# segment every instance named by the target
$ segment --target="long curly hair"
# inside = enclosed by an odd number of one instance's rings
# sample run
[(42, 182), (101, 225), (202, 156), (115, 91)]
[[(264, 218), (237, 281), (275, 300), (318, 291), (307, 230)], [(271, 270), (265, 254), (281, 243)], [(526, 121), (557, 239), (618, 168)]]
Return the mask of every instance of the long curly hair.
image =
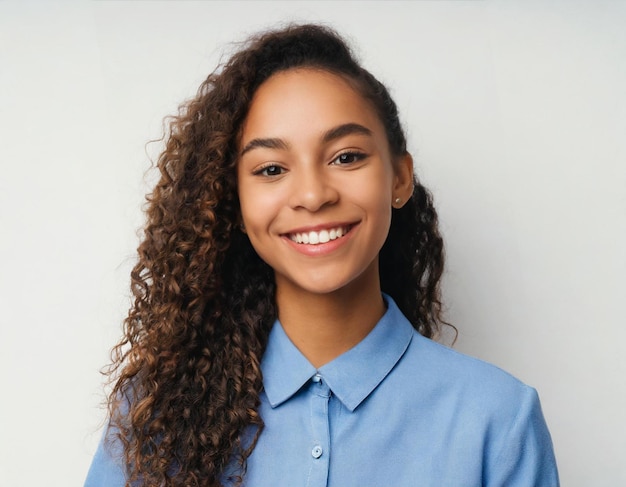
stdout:
[[(123, 461), (127, 469), (127, 485), (176, 487), (213, 486), (242, 481), (246, 463), (264, 426), (258, 411), (263, 384), (260, 364), (271, 327), (277, 316), (273, 270), (257, 256), (246, 235), (239, 230), (240, 212), (236, 178), (237, 150), (242, 125), (256, 89), (274, 73), (298, 67), (314, 67), (342, 76), (373, 106), (384, 125), (393, 156), (406, 154), (406, 141), (395, 104), (385, 87), (357, 63), (348, 46), (332, 29), (316, 25), (296, 25), (255, 36), (201, 84), (196, 97), (182, 105), (177, 116), (170, 117), (164, 150), (156, 162), (161, 178), (147, 198), (145, 227), (130, 281), (134, 301), (124, 324), (124, 336), (112, 351), (112, 362), (106, 371), (113, 386), (109, 397), (110, 433), (123, 447)], [(381, 289), (392, 297), (417, 331), (426, 337), (436, 337), (442, 323), (439, 281), (444, 267), (443, 244), (437, 226), (437, 216), (429, 193), (416, 179), (412, 198), (400, 209), (393, 210), (390, 232), (379, 256)]]

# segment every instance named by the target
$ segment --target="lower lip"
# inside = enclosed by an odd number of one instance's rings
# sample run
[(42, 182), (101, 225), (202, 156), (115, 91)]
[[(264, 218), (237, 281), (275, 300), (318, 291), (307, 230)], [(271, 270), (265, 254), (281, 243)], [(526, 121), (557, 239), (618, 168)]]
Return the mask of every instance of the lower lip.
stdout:
[(332, 253), (349, 241), (359, 225), (355, 223), (345, 235), (325, 243), (315, 244), (300, 244), (290, 239), (289, 237), (285, 236), (283, 238), (289, 246), (304, 255), (311, 256), (323, 256)]

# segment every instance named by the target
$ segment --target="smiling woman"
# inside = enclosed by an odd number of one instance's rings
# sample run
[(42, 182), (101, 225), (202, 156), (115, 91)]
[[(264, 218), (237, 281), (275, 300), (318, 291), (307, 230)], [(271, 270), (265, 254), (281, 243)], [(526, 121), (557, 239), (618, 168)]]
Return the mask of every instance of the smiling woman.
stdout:
[(559, 484), (552, 448), (536, 392), (497, 368), (454, 352), (434, 342), (441, 328), (439, 281), (443, 268), (443, 248), (431, 197), (415, 177), (395, 104), (382, 84), (356, 63), (345, 43), (331, 29), (305, 24), (259, 35), (209, 78), (173, 122), (165, 150), (158, 162), (162, 177), (149, 197), (148, 220), (132, 278), (135, 300), (111, 369), (110, 423), (90, 470), (85, 486), (191, 486), (241, 485), (337, 486), (553, 486)]
[[(312, 69), (292, 69), (275, 75), (265, 82), (255, 94), (243, 126), (241, 158), (238, 167), (238, 190), (243, 221), (250, 241), (258, 254), (274, 271), (280, 320), (291, 340), (313, 365), (320, 366), (359, 343), (371, 330), (384, 313), (385, 308), (381, 293), (378, 265), (378, 255), (389, 233), (393, 200), (408, 201), (413, 189), (413, 170), (410, 155), (392, 156), (384, 129), (373, 107), (339, 75)], [(334, 315), (340, 317), (341, 325), (328, 318)], [(346, 317), (345, 308), (354, 311)]]

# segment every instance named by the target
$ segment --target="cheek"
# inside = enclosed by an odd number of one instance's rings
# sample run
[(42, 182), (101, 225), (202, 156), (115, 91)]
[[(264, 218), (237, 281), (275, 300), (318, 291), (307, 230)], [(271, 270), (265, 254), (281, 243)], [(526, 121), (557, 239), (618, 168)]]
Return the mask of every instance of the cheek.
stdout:
[(244, 220), (252, 220), (258, 217), (259, 212), (254, 210), (260, 206), (258, 205), (264, 206), (268, 203), (264, 201), (266, 197), (264, 197), (262, 193), (255, 191), (254, 187), (242, 183), (239, 187), (239, 197), (242, 216)]
[(271, 188), (260, 188), (246, 187), (244, 184), (240, 189), (240, 204), (242, 219), (247, 231), (249, 235), (256, 232), (260, 232), (268, 228), (280, 210), (281, 204), (281, 196), (279, 192), (270, 190)]
[(366, 207), (387, 213), (391, 216), (392, 188), (393, 183), (391, 175), (389, 171), (378, 171), (376, 174), (366, 179), (361, 180), (360, 184), (355, 188), (358, 193), (355, 197), (359, 198)]
[(392, 178), (387, 170), (379, 174), (377, 181), (370, 181), (370, 184), (363, 188), (363, 195), (369, 194), (369, 200), (364, 198), (363, 203), (367, 205), (370, 216), (374, 221), (374, 226), (373, 230), (377, 244), (382, 244), (386, 240), (390, 227), (392, 215)]

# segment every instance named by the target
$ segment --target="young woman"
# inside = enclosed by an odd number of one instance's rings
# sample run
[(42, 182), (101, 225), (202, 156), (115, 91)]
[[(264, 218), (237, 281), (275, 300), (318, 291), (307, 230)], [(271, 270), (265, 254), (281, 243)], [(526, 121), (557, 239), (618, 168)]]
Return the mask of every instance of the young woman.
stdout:
[(110, 424), (93, 461), (85, 486), (363, 486), (556, 486), (558, 479), (551, 443), (535, 391), (495, 367), (459, 354), (433, 341), (442, 326), (439, 283), (443, 267), (443, 248), (431, 196), (415, 178), (395, 105), (384, 86), (356, 62), (343, 41), (331, 29), (304, 24), (259, 35), (202, 84), (198, 94), (171, 123), (165, 150), (157, 163), (162, 177), (148, 198), (147, 223), (131, 281), (135, 302), (126, 320), (124, 338), (116, 347), (110, 375), (115, 378), (109, 402)]

